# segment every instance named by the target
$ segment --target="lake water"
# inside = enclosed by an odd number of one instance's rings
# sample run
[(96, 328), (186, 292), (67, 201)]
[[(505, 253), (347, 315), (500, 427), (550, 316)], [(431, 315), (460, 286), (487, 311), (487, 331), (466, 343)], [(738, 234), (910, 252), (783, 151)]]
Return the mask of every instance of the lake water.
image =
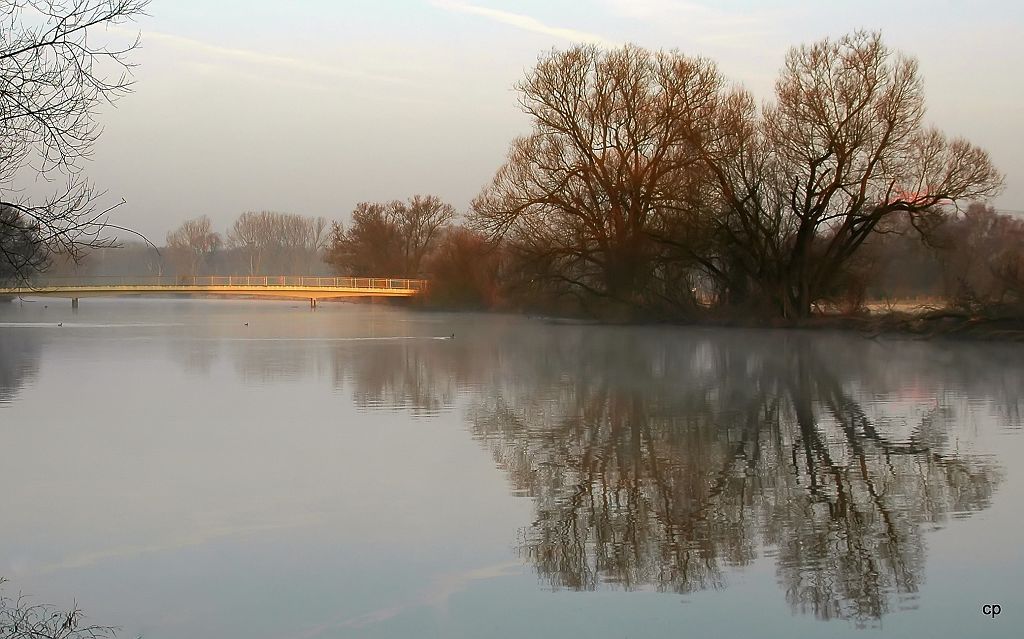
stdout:
[[(1020, 345), (877, 340), (835, 333), (593, 326), (496, 315), (414, 313), (388, 306), (239, 300), (83, 299), (77, 314), (66, 299), (0, 303), (0, 457), (4, 496), (0, 513), (0, 571), (6, 594), (29, 593), (34, 601), (81, 605), (92, 622), (121, 626), (120, 636), (153, 638), (488, 637), (628, 637), (1013, 636), (1024, 612), (1021, 556), (1024, 350)], [(982, 614), (986, 603), (1002, 606), (996, 618)]]

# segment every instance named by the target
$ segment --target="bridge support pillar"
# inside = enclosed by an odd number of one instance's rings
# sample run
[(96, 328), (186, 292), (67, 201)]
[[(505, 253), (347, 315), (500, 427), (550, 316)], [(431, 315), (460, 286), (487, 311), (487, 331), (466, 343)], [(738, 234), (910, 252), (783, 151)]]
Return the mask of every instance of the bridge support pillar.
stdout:
[(72, 309), (76, 311), (79, 307), (79, 299), (77, 298), (72, 298)]

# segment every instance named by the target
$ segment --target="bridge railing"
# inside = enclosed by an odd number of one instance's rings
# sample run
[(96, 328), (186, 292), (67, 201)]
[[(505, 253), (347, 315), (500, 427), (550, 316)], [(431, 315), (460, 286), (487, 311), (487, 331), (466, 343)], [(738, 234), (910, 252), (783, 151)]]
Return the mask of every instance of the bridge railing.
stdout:
[(78, 287), (216, 287), (229, 286), (328, 288), (376, 289), (421, 291), (426, 288), (427, 280), (403, 278), (325, 277), (310, 276), (231, 276), (106, 276), (66, 277), (36, 277), (23, 287), (36, 289)]

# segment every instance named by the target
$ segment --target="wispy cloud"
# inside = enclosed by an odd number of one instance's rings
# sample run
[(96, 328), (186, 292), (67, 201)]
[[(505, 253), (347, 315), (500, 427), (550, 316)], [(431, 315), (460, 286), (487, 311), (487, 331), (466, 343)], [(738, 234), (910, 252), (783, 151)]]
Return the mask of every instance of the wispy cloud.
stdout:
[(761, 19), (752, 13), (733, 13), (702, 4), (680, 0), (605, 0), (618, 14), (641, 18), (662, 19), (668, 17), (680, 18), (684, 17), (719, 26), (735, 26), (755, 24)]
[(445, 10), (481, 16), (486, 18), (524, 30), (574, 42), (592, 43), (607, 46), (615, 46), (622, 44), (596, 34), (569, 28), (552, 26), (545, 23), (531, 16), (459, 2), (452, 0), (432, 0), (431, 4)]
[(710, 44), (760, 46), (761, 42), (774, 31), (775, 17), (763, 11), (734, 12), (686, 0), (605, 0), (606, 4), (613, 13), (622, 17), (645, 21), (690, 37), (696, 42)]
[(143, 31), (142, 36), (143, 43), (154, 40), (180, 49), (192, 51), (223, 60), (232, 60), (243, 63), (263, 65), (282, 70), (320, 76), (354, 79), (393, 84), (413, 84), (410, 79), (391, 75), (376, 73), (357, 68), (328, 64), (307, 58), (288, 56), (249, 49), (227, 47), (177, 35), (156, 31)]

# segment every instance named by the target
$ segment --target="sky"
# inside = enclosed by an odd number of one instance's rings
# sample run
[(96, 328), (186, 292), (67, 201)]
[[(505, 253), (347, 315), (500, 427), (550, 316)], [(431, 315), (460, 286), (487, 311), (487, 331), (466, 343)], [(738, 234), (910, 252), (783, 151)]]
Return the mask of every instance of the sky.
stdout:
[(347, 221), (356, 202), (404, 199), (418, 193), (437, 195), (463, 211), (501, 165), (512, 139), (531, 130), (512, 88), (546, 51), (588, 41), (611, 47), (629, 42), (653, 49), (664, 48), (713, 58), (727, 77), (767, 101), (788, 47), (863, 29), (880, 30), (889, 46), (918, 58), (925, 84), (927, 121), (952, 136), (963, 136), (988, 150), (1006, 178), (1006, 190), (993, 204), (1004, 210), (1024, 212), (1024, 90), (1019, 69), (1024, 63), (1024, 4), (1018, 2), (922, 0), (815, 3), (793, 0), (694, 2), (682, 0), (334, 0), (153, 0), (146, 17), (105, 34), (114, 41), (141, 31), (142, 48), (135, 53), (135, 91), (101, 114), (104, 131), (86, 172), (110, 198), (127, 200), (111, 220), (138, 230), (158, 243), (184, 219), (207, 214), (221, 232), (244, 210), (277, 210)]

